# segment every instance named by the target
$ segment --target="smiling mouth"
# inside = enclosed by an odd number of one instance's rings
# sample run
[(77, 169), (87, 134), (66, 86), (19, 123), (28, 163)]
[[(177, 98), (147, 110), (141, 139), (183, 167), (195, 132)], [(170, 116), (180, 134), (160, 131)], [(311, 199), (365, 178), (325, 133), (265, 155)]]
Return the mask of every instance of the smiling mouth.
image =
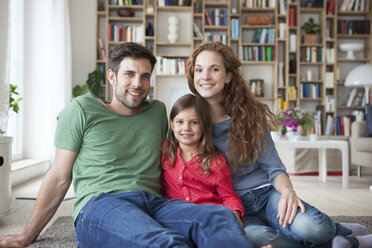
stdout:
[(208, 84), (201, 84), (200, 87), (203, 88), (210, 88), (214, 86), (214, 84), (210, 83)]
[(135, 91), (131, 91), (129, 90), (128, 92), (129, 94), (134, 96), (138, 96), (142, 94), (142, 92)]
[(181, 134), (182, 137), (192, 137), (194, 135), (192, 134)]

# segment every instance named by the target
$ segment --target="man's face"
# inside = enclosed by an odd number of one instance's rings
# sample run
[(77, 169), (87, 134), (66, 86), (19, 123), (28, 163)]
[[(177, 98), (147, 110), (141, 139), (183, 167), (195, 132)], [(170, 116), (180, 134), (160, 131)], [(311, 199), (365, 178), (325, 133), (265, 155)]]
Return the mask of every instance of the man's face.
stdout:
[(150, 88), (151, 68), (151, 64), (149, 60), (144, 58), (138, 59), (130, 58), (126, 58), (121, 61), (119, 70), (116, 76), (114, 72), (109, 72), (109, 78), (110, 82), (114, 87), (114, 97), (126, 108), (132, 112), (136, 112), (140, 110), (147, 97)]

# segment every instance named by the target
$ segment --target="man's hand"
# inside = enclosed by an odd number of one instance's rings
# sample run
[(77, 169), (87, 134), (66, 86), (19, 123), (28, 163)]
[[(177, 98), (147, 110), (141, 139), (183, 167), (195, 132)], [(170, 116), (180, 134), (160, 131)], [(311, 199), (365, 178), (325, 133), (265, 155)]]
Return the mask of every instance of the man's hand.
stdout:
[(0, 247), (25, 247), (29, 246), (32, 242), (26, 240), (24, 236), (25, 235), (20, 234), (18, 235), (11, 235), (1, 236), (0, 239)]
[(304, 214), (305, 210), (305, 207), (301, 200), (298, 198), (293, 188), (287, 188), (282, 190), (281, 195), (278, 206), (278, 212), (277, 217), (279, 220), (279, 225), (283, 225), (284, 228), (286, 228), (288, 224), (292, 224), (293, 221), (297, 213), (297, 209), (299, 206), (301, 210)]

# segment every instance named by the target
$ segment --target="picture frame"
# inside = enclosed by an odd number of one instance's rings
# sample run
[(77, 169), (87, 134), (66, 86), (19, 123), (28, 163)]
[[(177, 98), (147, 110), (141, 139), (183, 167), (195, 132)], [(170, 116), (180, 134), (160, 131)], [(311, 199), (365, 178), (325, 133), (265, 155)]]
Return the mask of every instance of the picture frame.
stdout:
[(264, 97), (264, 80), (262, 79), (250, 79), (249, 81), (249, 85), (251, 93), (256, 97)]

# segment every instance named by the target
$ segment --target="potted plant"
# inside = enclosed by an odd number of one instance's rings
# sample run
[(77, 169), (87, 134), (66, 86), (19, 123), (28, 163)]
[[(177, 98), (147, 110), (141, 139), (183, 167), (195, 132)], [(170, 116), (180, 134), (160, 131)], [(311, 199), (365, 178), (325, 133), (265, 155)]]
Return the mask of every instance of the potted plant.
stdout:
[(313, 127), (315, 118), (307, 112), (299, 109), (287, 109), (287, 110), (280, 112), (277, 116), (278, 124), (278, 131), (283, 135), (290, 130), (290, 131), (295, 132), (299, 131), (298, 130), (300, 126), (301, 128), (301, 135), (306, 134), (306, 133), (311, 131)]
[(104, 79), (104, 77), (102, 73), (98, 67), (95, 70), (88, 74), (88, 78), (86, 82), (86, 84), (82, 85), (83, 86), (78, 85), (73, 88), (73, 97), (75, 97), (88, 93), (89, 91), (94, 95), (98, 97), (99, 97), (100, 90), (101, 88), (101, 84)]
[(320, 25), (315, 23), (313, 18), (308, 18), (310, 19), (306, 22), (305, 22), (303, 26), (301, 26), (301, 29), (303, 29), (305, 33), (303, 36), (303, 43), (306, 44), (316, 44), (317, 38), (317, 34), (320, 33)]
[[(9, 86), (9, 110), (15, 112), (13, 113), (18, 113), (19, 111), (19, 102), (24, 98), (18, 98), (17, 100), (17, 96), (20, 94), (17, 92), (17, 88), (18, 86), (11, 84)], [(5, 132), (0, 126), (0, 135), (6, 134), (5, 133)]]

